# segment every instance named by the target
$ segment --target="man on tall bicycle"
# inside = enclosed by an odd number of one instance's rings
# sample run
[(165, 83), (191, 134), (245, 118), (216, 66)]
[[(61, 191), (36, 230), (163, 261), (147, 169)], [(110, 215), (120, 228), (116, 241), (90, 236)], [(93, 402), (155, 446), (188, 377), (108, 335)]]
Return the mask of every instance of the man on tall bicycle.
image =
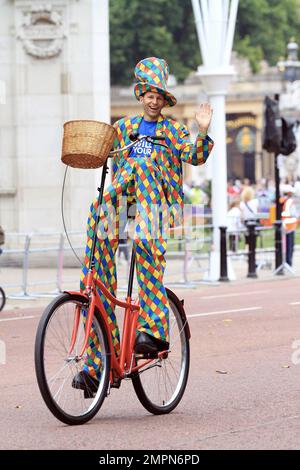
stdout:
[[(163, 279), (166, 262), (165, 257), (167, 237), (161, 221), (167, 219), (172, 227), (181, 224), (183, 206), (182, 175), (182, 162), (200, 166), (205, 163), (213, 147), (213, 142), (207, 133), (212, 117), (212, 110), (209, 103), (201, 104), (195, 115), (199, 130), (195, 144), (191, 142), (188, 131), (185, 126), (161, 114), (163, 108), (175, 106), (177, 100), (167, 89), (169, 71), (167, 62), (162, 58), (150, 57), (140, 61), (136, 66), (134, 71), (137, 82), (134, 88), (134, 92), (142, 107), (142, 113), (132, 117), (125, 117), (113, 124), (117, 132), (115, 148), (127, 146), (135, 134), (155, 136), (164, 138), (165, 147), (145, 141), (139, 142), (131, 149), (123, 152), (114, 158), (113, 167), (113, 180), (104, 195), (105, 207), (101, 217), (105, 234), (98, 232), (95, 256), (97, 274), (112, 294), (116, 296), (117, 280), (115, 254), (118, 247), (122, 223), (121, 199), (126, 197), (128, 206), (136, 204), (136, 222), (134, 240), (140, 309), (135, 348), (136, 354), (151, 353), (168, 349), (169, 343), (169, 331), (168, 318), (169, 306)], [(84, 388), (87, 381), (99, 381), (99, 354), (97, 354), (97, 344), (92, 343), (84, 369), (73, 379), (74, 388)], [(92, 234), (97, 215), (97, 201), (93, 202), (88, 222), (88, 237), (86, 250), (85, 265), (82, 271), (81, 288), (84, 289), (88, 266)], [(113, 305), (99, 292), (103, 303), (111, 320), (111, 334), (117, 354), (120, 347), (118, 330)], [(115, 216), (115, 231), (111, 234), (104, 222), (110, 207)], [(157, 228), (153, 236), (153, 224)], [(157, 217), (161, 222), (156, 224)]]

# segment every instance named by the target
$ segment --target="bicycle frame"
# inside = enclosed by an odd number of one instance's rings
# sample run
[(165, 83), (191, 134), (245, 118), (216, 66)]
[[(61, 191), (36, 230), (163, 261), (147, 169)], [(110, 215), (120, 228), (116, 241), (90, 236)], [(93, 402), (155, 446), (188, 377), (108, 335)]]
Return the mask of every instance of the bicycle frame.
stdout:
[[(131, 297), (127, 296), (126, 300), (122, 301), (113, 296), (101, 281), (93, 278), (94, 271), (88, 273), (86, 290), (82, 293), (71, 291), (65, 291), (70, 294), (81, 295), (83, 303), (89, 303), (87, 318), (85, 328), (85, 336), (83, 345), (79, 355), (78, 359), (82, 358), (87, 347), (95, 310), (98, 310), (104, 321), (109, 343), (111, 359), (111, 382), (113, 382), (112, 371), (116, 373), (117, 378), (122, 379), (137, 371), (153, 361), (153, 358), (144, 360), (140, 365), (133, 365), (134, 352), (134, 344), (136, 336), (136, 327), (139, 314), (139, 305), (138, 300), (133, 301)], [(113, 344), (107, 314), (97, 290), (97, 286), (105, 296), (114, 304), (125, 309), (123, 324), (123, 331), (121, 339), (120, 351), (120, 355), (117, 357)], [(81, 308), (78, 306), (75, 313), (74, 323), (69, 354), (72, 353), (76, 340), (80, 320)], [(158, 353), (157, 357), (158, 359), (164, 355), (167, 351), (163, 351)]]

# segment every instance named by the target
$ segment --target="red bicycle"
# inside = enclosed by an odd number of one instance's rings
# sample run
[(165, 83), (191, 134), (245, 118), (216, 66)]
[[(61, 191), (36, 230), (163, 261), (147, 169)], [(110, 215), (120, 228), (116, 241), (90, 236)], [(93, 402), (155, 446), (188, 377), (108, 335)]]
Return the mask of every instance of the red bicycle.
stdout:
[[(72, 425), (85, 423), (96, 415), (105, 399), (110, 393), (110, 388), (119, 388), (123, 379), (131, 379), (137, 396), (142, 404), (151, 414), (169, 414), (179, 403), (184, 393), (188, 378), (190, 358), (190, 350), (189, 346), (190, 332), (183, 303), (170, 289), (166, 289), (170, 306), (169, 319), (169, 349), (151, 355), (135, 354), (134, 347), (139, 309), (138, 300), (134, 300), (132, 296), (135, 262), (135, 252), (132, 248), (127, 294), (125, 302), (113, 296), (101, 281), (95, 278), (95, 262), (94, 257), (97, 229), (100, 218), (100, 208), (103, 197), (105, 178), (108, 168), (105, 162), (102, 173), (101, 185), (99, 189), (97, 222), (95, 226), (85, 292), (64, 292), (52, 301), (42, 315), (37, 332), (35, 346), (35, 363), (37, 380), (43, 399), (53, 415), (64, 423)], [(91, 342), (98, 345), (97, 357), (99, 365), (100, 379), (90, 387), (86, 384), (85, 391), (72, 386), (73, 379), (83, 368), (88, 360), (88, 350)], [(120, 352), (116, 355), (111, 336), (108, 316), (99, 295), (98, 290), (102, 292), (113, 304), (124, 309), (124, 316)], [(137, 140), (145, 139), (157, 145), (157, 138), (149, 136), (135, 136), (134, 141), (125, 148), (133, 146)]]

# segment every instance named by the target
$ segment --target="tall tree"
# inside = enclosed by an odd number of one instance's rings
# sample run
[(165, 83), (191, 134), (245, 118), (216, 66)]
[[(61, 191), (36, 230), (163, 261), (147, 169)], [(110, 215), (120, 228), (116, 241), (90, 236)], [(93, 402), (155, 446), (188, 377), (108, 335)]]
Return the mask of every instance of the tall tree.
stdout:
[[(165, 58), (170, 64), (171, 71), (179, 81), (183, 81), (190, 71), (195, 70), (201, 61), (192, 8), (190, 0), (152, 0), (148, 2), (141, 0), (110, 0), (111, 71), (112, 83), (129, 85), (133, 80), (133, 70), (137, 61), (145, 57), (155, 55)], [(286, 54), (286, 44), (291, 36), (295, 36), (300, 43), (300, 0), (240, 0), (237, 19), (234, 49), (240, 54), (248, 58), (254, 72), (258, 70), (262, 57), (274, 66), (279, 57)]]
[(170, 65), (171, 71), (178, 80), (183, 80), (191, 70), (194, 70), (201, 61), (190, 0), (179, 1), (175, 0), (152, 0), (146, 4), (141, 0), (110, 0), (110, 7), (111, 66), (112, 78), (112, 83), (127, 84), (133, 81), (133, 70), (136, 63), (141, 59), (148, 56), (159, 56), (165, 58)]
[(300, 40), (300, 34), (299, 30), (300, 20), (300, 0), (240, 0), (237, 21), (234, 49), (242, 55), (247, 57), (250, 61), (253, 71), (258, 71), (260, 59), (265, 58), (271, 65), (275, 65), (280, 56), (286, 55), (286, 46), (291, 36), (295, 36), (298, 41)]

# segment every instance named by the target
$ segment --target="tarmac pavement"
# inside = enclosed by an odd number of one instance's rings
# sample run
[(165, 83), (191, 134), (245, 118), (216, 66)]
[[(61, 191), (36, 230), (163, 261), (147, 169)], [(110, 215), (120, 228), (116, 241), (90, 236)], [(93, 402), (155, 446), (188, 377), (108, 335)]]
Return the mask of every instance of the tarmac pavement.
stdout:
[(152, 416), (140, 404), (135, 395), (131, 382), (124, 382), (119, 390), (114, 388), (95, 418), (87, 424), (79, 427), (69, 427), (56, 420), (45, 406), (38, 389), (34, 372), (33, 351), (36, 329), (42, 311), (49, 299), (9, 300), (7, 308), (0, 313), (0, 340), (6, 345), (6, 363), (1, 365), (0, 383), (1, 393), (0, 424), (0, 449), (145, 449), (149, 450), (192, 449), (300, 449), (300, 293), (298, 277), (273, 277), (266, 280), (246, 280), (216, 285), (200, 285), (192, 289), (173, 288), (180, 298), (184, 298), (192, 335), (191, 342), (191, 366), (188, 385), (182, 401), (172, 413), (166, 416)]

